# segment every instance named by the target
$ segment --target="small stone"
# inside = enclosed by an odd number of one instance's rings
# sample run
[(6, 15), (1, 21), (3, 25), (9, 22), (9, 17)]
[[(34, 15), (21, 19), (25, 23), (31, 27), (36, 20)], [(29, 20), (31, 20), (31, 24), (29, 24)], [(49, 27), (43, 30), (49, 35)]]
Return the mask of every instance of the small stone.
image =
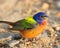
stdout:
[(5, 39), (8, 41), (12, 40), (12, 36), (10, 36)]
[(15, 40), (11, 41), (8, 43), (10, 47), (14, 47), (15, 45), (19, 43), (19, 41), (18, 41)]
[(50, 47), (51, 46), (54, 44), (50, 43)]
[(27, 47), (23, 44), (18, 45), (21, 47), (19, 48), (25, 48)]
[(4, 44), (4, 48), (9, 48), (11, 47), (7, 44)]
[(28, 45), (31, 43), (29, 42), (24, 43), (27, 45)]
[(26, 42), (29, 40), (26, 38), (23, 40)]
[(6, 38), (2, 38), (0, 39), (0, 43), (6, 43), (4, 42), (9, 41), (13, 38), (10, 36)]
[(0, 39), (0, 43), (4, 43), (11, 40), (12, 38), (10, 35), (9, 37), (3, 38)]
[(60, 27), (56, 27), (56, 30), (60, 30)]
[(60, 7), (60, 1), (57, 1), (56, 4), (59, 9)]
[(0, 43), (4, 43), (5, 39), (3, 38), (1, 38), (0, 41)]
[(54, 26), (52, 27), (55, 31), (59, 31), (60, 29), (60, 27), (58, 26)]
[(56, 37), (59, 35), (55, 34)]
[(46, 12), (48, 16), (50, 15), (51, 11), (49, 10), (46, 11)]
[(56, 12), (55, 15), (55, 16), (59, 17), (60, 16), (60, 12)]
[(55, 6), (51, 3), (50, 2), (49, 7), (50, 9), (54, 9)]
[(14, 46), (13, 48), (19, 48), (15, 46)]
[(0, 28), (0, 32), (5, 32), (5, 29)]
[(53, 48), (58, 48), (58, 45), (53, 45)]
[(44, 10), (48, 9), (49, 8), (49, 4), (45, 3), (43, 3), (42, 8)]

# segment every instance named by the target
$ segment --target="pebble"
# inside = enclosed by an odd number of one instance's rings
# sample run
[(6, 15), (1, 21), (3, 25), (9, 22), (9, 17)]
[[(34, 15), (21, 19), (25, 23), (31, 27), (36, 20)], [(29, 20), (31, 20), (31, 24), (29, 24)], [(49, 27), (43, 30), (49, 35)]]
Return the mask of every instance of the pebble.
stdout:
[(14, 46), (13, 48), (19, 48), (15, 46)]
[(4, 43), (13, 39), (12, 38), (10, 35), (9, 37), (3, 38), (0, 39), (0, 43)]
[(13, 47), (17, 44), (19, 44), (19, 41), (15, 40), (11, 40), (13, 41), (9, 41), (8, 44), (10, 47)]
[(3, 37), (1, 40), (0, 38), (0, 43), (4, 43), (5, 39)]
[(59, 9), (60, 7), (60, 1), (57, 1), (56, 4)]
[(60, 30), (60, 27), (56, 27), (56, 30)]
[(49, 4), (47, 3), (43, 3), (42, 7), (41, 7), (43, 10), (47, 10), (49, 8)]
[(56, 31), (59, 31), (60, 30), (60, 26), (58, 24), (56, 26), (55, 24), (52, 28)]
[(46, 11), (48, 18), (50, 15), (51, 11), (49, 10)]
[(4, 39), (8, 40), (6, 41), (8, 41), (12, 40), (12, 36), (10, 36)]
[(28, 45), (32, 43), (31, 42), (27, 42), (24, 44)]
[(53, 45), (53, 48), (58, 48), (58, 45)]
[(23, 44), (19, 44), (20, 46), (20, 48), (25, 48), (28, 47)]
[(0, 33), (3, 32), (7, 31), (6, 30), (2, 28), (0, 28)]
[[(41, 38), (42, 42), (46, 45), (50, 43), (50, 38), (48, 37), (44, 37), (42, 36)], [(47, 41), (47, 39), (48, 39), (48, 40)]]
[(55, 15), (55, 16), (60, 17), (60, 12), (56, 12)]

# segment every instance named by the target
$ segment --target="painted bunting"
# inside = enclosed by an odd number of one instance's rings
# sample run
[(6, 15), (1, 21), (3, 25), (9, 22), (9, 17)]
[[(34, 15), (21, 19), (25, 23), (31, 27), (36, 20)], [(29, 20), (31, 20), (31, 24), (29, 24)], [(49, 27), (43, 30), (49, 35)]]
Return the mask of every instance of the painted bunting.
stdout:
[(42, 31), (43, 33), (43, 29), (44, 30), (46, 26), (46, 22), (45, 17), (47, 17), (46, 13), (44, 12), (40, 12), (36, 13), (36, 14), (32, 16), (28, 16), (27, 18), (20, 20), (16, 22), (12, 22), (4, 21), (0, 21), (0, 23), (6, 23), (12, 25), (12, 28), (8, 28), (12, 30), (17, 30), (21, 32), (19, 33), (23, 36), (21, 37), (27, 38), (31, 38), (35, 37), (41, 33)]

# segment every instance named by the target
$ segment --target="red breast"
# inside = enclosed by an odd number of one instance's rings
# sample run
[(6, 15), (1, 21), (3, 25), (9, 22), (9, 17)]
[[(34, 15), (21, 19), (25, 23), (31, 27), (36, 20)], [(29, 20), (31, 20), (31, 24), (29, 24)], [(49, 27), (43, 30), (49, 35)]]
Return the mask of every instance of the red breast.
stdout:
[(27, 38), (32, 38), (38, 35), (43, 32), (46, 27), (46, 21), (44, 21), (41, 25), (39, 24), (34, 28), (33, 29), (25, 30), (20, 30), (20, 35), (21, 33), (22, 37)]

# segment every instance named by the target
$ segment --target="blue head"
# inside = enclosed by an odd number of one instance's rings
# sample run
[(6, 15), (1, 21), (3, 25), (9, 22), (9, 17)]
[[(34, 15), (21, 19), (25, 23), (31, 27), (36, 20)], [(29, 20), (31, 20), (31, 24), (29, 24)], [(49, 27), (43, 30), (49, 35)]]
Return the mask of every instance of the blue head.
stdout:
[(43, 20), (44, 22), (44, 17), (48, 17), (47, 16), (45, 12), (39, 12), (32, 17), (40, 24), (42, 24)]

